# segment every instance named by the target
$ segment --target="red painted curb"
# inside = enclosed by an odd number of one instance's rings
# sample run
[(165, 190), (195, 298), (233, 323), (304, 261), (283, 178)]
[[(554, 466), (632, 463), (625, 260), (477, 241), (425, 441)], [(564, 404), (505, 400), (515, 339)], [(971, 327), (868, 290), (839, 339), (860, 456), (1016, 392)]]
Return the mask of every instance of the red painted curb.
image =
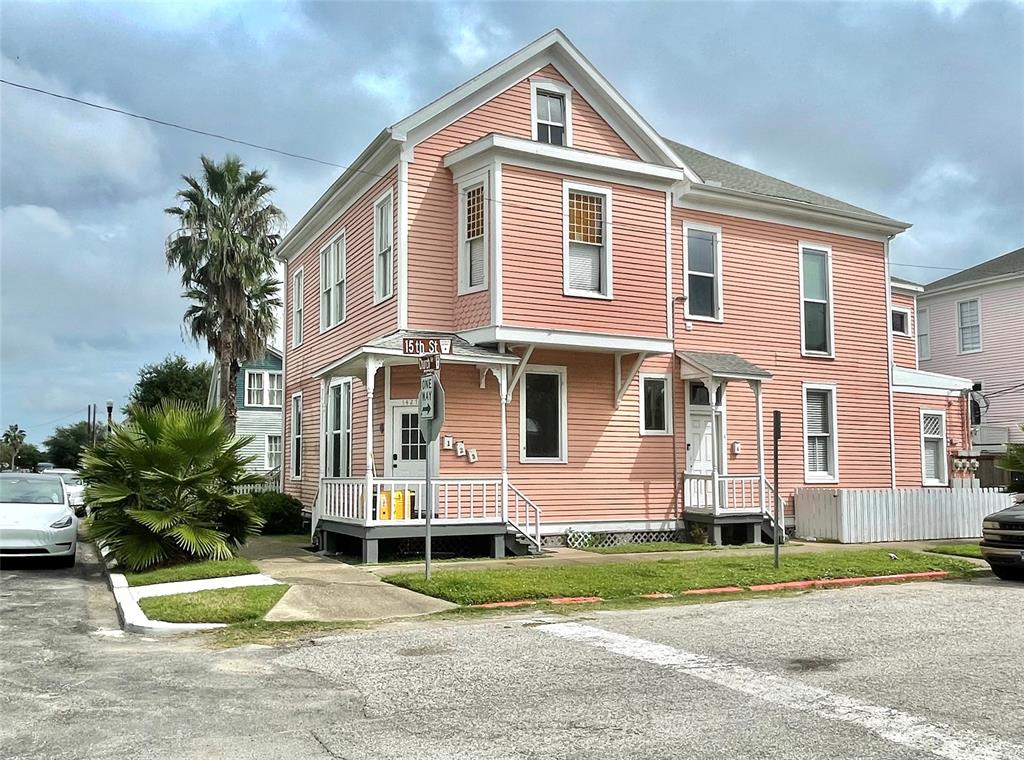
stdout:
[(512, 601), (503, 601), (471, 605), (473, 608), (483, 608), (487, 609), (494, 608), (507, 608), (525, 606), (535, 605), (537, 601), (531, 600), (516, 600)]
[(813, 587), (816, 581), (811, 580), (805, 580), (803, 581), (798, 581), (784, 582), (769, 584), (753, 585), (748, 588), (752, 591), (765, 591), (791, 589), (801, 589)]
[(698, 595), (742, 592), (744, 589), (733, 586), (725, 587), (687, 590), (683, 593), (686, 595)]
[(929, 571), (925, 572), (899, 574), (880, 576), (872, 576), (849, 578), (812, 580), (785, 582), (750, 586), (750, 591), (766, 591), (790, 589), (822, 588), (842, 586), (848, 586), (911, 580), (941, 579), (949, 574), (945, 571)]
[(596, 596), (588, 596), (584, 597), (563, 597), (549, 598), (545, 600), (552, 604), (577, 604), (598, 602), (603, 600), (603, 598)]

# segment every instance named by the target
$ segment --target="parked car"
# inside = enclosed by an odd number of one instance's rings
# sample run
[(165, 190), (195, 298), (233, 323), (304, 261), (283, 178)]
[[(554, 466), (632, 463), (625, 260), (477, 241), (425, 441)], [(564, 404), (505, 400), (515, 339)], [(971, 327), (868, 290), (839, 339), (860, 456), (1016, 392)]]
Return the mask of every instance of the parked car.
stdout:
[(55, 468), (54, 464), (50, 462), (39, 462), (35, 467), (35, 473), (42, 473)]
[(65, 468), (54, 468), (47, 471), (46, 474), (59, 476), (64, 484), (68, 500), (68, 504), (75, 510), (77, 516), (82, 517), (85, 512), (85, 503), (84, 499), (85, 483), (76, 471)]
[(987, 516), (983, 523), (983, 538), (980, 545), (982, 553), (995, 575), (1001, 579), (1024, 581), (1024, 493), (1018, 497), (1015, 506)]
[(35, 557), (56, 559), (61, 567), (71, 567), (75, 564), (78, 519), (68, 501), (64, 483), (60, 477), (47, 474), (1, 473), (0, 478), (0, 557)]

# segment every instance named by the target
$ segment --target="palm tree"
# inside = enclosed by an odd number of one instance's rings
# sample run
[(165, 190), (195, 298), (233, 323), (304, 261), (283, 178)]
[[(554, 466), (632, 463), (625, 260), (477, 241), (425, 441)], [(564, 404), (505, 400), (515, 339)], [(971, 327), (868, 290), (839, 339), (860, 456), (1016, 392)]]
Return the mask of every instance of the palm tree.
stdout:
[(17, 424), (12, 424), (2, 435), (2, 442), (11, 452), (11, 471), (15, 466), (15, 461), (19, 450), (22, 446), (26, 438), (26, 431), (20, 428)]
[(274, 188), (266, 183), (267, 172), (247, 169), (238, 157), (229, 154), (221, 164), (202, 155), (203, 177), (182, 176), (187, 186), (176, 194), (180, 204), (165, 211), (178, 219), (179, 229), (169, 238), (165, 252), (169, 268), (180, 268), (184, 297), (192, 301), (183, 318), (193, 340), (204, 340), (216, 359), (219, 370), (220, 397), (225, 407), (226, 423), (233, 433), (237, 416), (237, 375), (241, 362), (260, 357), (276, 329), (275, 309), (282, 305), (272, 252), (278, 243), (285, 215), (269, 200)]

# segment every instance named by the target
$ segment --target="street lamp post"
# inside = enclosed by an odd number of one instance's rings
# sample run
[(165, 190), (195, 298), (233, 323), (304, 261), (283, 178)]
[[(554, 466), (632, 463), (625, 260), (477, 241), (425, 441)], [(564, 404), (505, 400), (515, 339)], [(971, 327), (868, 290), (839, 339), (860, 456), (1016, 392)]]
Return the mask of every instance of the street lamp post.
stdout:
[(114, 404), (113, 400), (107, 400), (106, 404), (107, 414), (107, 432), (109, 438), (112, 432), (112, 415)]

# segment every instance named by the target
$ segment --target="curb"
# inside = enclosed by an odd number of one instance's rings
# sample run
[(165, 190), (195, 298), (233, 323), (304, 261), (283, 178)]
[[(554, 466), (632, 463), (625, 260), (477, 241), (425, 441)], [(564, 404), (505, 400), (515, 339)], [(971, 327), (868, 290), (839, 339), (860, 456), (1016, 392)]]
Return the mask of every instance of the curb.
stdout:
[[(747, 587), (731, 586), (701, 589), (691, 589), (678, 594), (659, 592), (640, 594), (639, 598), (653, 600), (674, 598), (680, 596), (726, 594), (748, 592), (765, 592), (781, 590), (796, 590), (812, 588), (833, 588), (880, 583), (923, 580), (938, 580), (948, 577), (948, 571), (928, 571), (924, 572), (877, 576), (869, 576), (848, 578), (807, 580), (755, 585)], [(536, 605), (538, 600), (522, 599), (469, 605), (473, 608), (491, 609), (496, 608), (507, 608)], [(583, 604), (605, 601), (602, 597), (593, 596), (584, 597), (556, 597), (543, 600), (556, 605)]]

